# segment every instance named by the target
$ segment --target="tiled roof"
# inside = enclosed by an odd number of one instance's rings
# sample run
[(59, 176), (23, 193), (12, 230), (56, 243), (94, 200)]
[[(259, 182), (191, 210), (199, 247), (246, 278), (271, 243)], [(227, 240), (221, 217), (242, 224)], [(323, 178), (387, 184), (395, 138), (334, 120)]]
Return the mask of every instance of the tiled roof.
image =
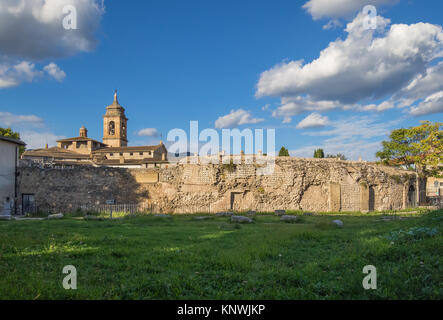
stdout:
[(93, 151), (93, 153), (108, 153), (129, 152), (134, 152), (151, 151), (156, 150), (162, 147), (161, 143), (160, 145), (152, 146), (143, 146), (123, 147), (107, 147), (98, 149)]
[(2, 136), (0, 134), (0, 140), (8, 142), (14, 143), (18, 145), (25, 145), (27, 144), (23, 142), (23, 141), (8, 137)]
[(166, 160), (163, 160), (146, 158), (144, 159), (126, 159), (122, 164), (119, 159), (107, 159), (99, 161), (94, 162), (99, 165), (135, 165), (139, 164), (160, 163), (170, 163)]
[(32, 150), (28, 150), (23, 153), (22, 157), (34, 157), (32, 156), (39, 157), (55, 158), (62, 159), (88, 159), (91, 157), (88, 155), (79, 153), (71, 151), (56, 147), (52, 147), (50, 148), (36, 149)]
[(102, 145), (106, 145), (104, 143), (87, 137), (75, 137), (73, 138), (69, 138), (65, 139), (57, 140), (57, 142), (66, 142), (83, 141), (92, 141), (98, 143)]

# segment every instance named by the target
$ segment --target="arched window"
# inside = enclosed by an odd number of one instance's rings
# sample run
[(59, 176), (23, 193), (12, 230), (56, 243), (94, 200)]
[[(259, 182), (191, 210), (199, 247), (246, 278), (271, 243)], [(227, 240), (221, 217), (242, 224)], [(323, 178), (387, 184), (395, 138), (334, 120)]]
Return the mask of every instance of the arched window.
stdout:
[(122, 122), (121, 129), (121, 135), (124, 137), (126, 137), (126, 123), (124, 122)]
[(109, 132), (108, 130), (109, 135), (115, 135), (115, 125), (114, 121), (110, 121), (109, 124), (108, 129), (109, 127)]

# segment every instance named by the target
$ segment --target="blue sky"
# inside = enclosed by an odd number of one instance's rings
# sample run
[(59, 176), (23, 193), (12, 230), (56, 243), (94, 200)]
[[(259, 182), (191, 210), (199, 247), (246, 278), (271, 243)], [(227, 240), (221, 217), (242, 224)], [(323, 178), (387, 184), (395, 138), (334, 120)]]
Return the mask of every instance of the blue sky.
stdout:
[[(341, 0), (340, 7), (324, 0), (286, 1), (217, 0), (163, 1), (84, 0), (58, 1), (1, 0), (0, 5), (0, 126), (9, 126), (21, 132), (24, 140), (33, 148), (54, 145), (57, 138), (77, 136), (79, 127), (85, 124), (92, 138), (102, 140), (102, 118), (106, 106), (112, 103), (114, 89), (118, 89), (120, 103), (127, 109), (129, 145), (154, 144), (172, 128), (188, 129), (190, 120), (198, 120), (200, 128), (276, 128), (276, 149), (285, 146), (296, 156), (312, 156), (312, 150), (320, 146), (328, 153), (342, 152), (350, 158), (374, 160), (374, 153), (391, 129), (416, 125), (422, 120), (443, 121), (443, 80), (443, 34), (441, 30), (443, 6), (442, 1), (392, 0)], [(360, 13), (366, 3), (375, 5), (378, 15), (376, 31), (358, 29), (364, 16)], [(62, 30), (62, 5), (73, 4), (77, 8), (78, 30)], [(140, 134), (140, 130), (148, 128), (149, 136)]]

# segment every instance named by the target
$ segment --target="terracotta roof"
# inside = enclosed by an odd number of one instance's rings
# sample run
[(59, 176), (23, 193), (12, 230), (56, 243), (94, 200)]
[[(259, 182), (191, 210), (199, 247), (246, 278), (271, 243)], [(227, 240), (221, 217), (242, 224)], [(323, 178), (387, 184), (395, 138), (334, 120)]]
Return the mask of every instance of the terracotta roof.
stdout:
[(63, 142), (80, 141), (92, 141), (98, 143), (102, 145), (106, 145), (104, 143), (87, 137), (75, 137), (73, 138), (69, 138), (65, 139), (57, 140), (57, 142)]
[(54, 160), (53, 163), (57, 165), (68, 165), (79, 166), (77, 165), (84, 166), (92, 166), (95, 164), (91, 161), (76, 161), (58, 160)]
[(62, 159), (90, 159), (89, 155), (83, 154), (78, 153), (60, 148), (56, 147), (50, 147), (52, 148), (47, 148), (28, 150), (23, 153), (22, 157), (34, 157), (32, 156), (39, 157), (55, 158)]
[(143, 146), (123, 147), (107, 147), (98, 149), (93, 151), (93, 153), (108, 153), (129, 152), (134, 152), (151, 151), (156, 150), (162, 147), (163, 145), (159, 144), (161, 145), (151, 146)]
[(25, 145), (27, 144), (23, 142), (23, 141), (8, 137), (2, 136), (0, 134), (0, 140), (13, 143), (19, 145)]
[(147, 158), (145, 159), (125, 159), (124, 163), (121, 163), (119, 159), (108, 159), (94, 162), (97, 164), (100, 165), (136, 165), (154, 163), (168, 163), (170, 162), (166, 160), (152, 159)]

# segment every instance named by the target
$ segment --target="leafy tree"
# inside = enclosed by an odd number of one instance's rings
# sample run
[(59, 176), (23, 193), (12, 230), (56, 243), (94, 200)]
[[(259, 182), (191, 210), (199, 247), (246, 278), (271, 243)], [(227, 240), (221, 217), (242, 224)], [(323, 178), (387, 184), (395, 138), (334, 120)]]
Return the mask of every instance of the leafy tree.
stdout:
[(290, 156), (289, 153), (288, 149), (283, 146), (282, 146), (279, 152), (279, 156)]
[(325, 157), (323, 149), (318, 149), (314, 150), (314, 158), (323, 158)]
[[(1, 128), (0, 126), (0, 136), (2, 136), (15, 139), (20, 140), (20, 135), (18, 132), (14, 132), (11, 128)], [(24, 146), (20, 146), (19, 148), (19, 152), (20, 156), (25, 150), (25, 148)]]
[(393, 130), (389, 136), (390, 140), (382, 142), (383, 150), (376, 153), (376, 156), (384, 163), (388, 165), (398, 166), (402, 165), (410, 169), (414, 169), (418, 172), (433, 175), (441, 174), (443, 161), (443, 133), (442, 129), (443, 123), (426, 121), (421, 121), (421, 126), (404, 128)]
[(342, 160), (347, 160), (347, 158), (344, 154), (338, 153), (336, 155), (332, 154), (328, 154), (327, 153), (326, 158), (338, 158)]

